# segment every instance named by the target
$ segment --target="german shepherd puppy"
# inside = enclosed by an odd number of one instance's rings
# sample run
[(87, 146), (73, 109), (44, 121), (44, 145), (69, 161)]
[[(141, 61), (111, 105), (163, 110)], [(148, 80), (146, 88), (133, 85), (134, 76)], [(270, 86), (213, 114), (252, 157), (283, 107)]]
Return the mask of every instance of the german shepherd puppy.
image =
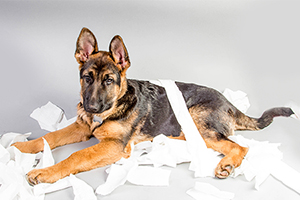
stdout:
[[(52, 149), (67, 144), (89, 140), (93, 136), (99, 140), (98, 144), (74, 153), (68, 158), (52, 166), (42, 169), (35, 169), (26, 174), (30, 184), (47, 183), (52, 183), (69, 175), (112, 164), (123, 157), (129, 158), (131, 150), (130, 144), (152, 139), (159, 134), (163, 134), (171, 138), (186, 139), (170, 105), (164, 88), (153, 84), (147, 81), (132, 80), (126, 78), (126, 71), (131, 66), (127, 50), (121, 37), (116, 35), (110, 42), (109, 51), (99, 51), (96, 39), (92, 32), (86, 28), (83, 28), (78, 38), (75, 53), (75, 57), (79, 64), (81, 91), (81, 100), (77, 107), (78, 111), (77, 121), (64, 129), (49, 133), (44, 136)], [(239, 145), (228, 139), (228, 136), (233, 135), (235, 130), (261, 130), (270, 124), (275, 116), (289, 116), (295, 113), (289, 108), (275, 108), (265, 111), (260, 118), (252, 118), (245, 115), (235, 107), (220, 93), (213, 89), (198, 85), (175, 82), (182, 93), (190, 113), (207, 146), (225, 155), (215, 169), (215, 175), (219, 178), (227, 178), (235, 168), (240, 165), (248, 149)], [(31, 141), (13, 144), (21, 151), (27, 153), (36, 153), (43, 150), (43, 142), (42, 137)]]

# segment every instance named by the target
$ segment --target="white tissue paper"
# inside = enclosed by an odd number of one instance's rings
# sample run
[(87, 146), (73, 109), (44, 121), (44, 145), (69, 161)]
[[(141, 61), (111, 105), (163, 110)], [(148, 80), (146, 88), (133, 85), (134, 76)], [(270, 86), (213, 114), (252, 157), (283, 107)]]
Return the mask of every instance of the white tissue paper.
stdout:
[[(270, 144), (267, 142), (259, 142), (246, 139), (239, 135), (240, 136), (232, 136), (229, 138), (242, 146), (249, 147), (249, 151), (239, 168), (235, 170), (233, 177), (243, 173), (249, 182), (255, 177), (256, 182), (255, 187), (257, 190), (267, 177), (271, 174), (292, 189), (300, 194), (299, 187), (299, 179), (297, 179), (300, 175), (299, 173), (292, 169), (290, 169), (296, 176), (289, 175), (288, 177), (282, 176), (282, 172), (288, 168), (288, 166), (282, 162), (282, 154), (278, 149), (279, 144)], [(196, 147), (189, 142), (189, 137), (195, 136), (195, 134), (200, 135), (200, 134), (193, 130), (188, 130), (185, 124), (188, 119), (192, 120), (190, 115), (184, 114), (187, 110), (181, 94), (174, 81), (163, 80), (159, 80), (158, 85), (165, 87), (170, 103), (178, 121), (181, 125), (186, 137), (188, 147), (191, 153), (194, 151), (196, 152), (200, 150), (207, 153), (200, 152), (197, 156), (204, 156), (200, 159), (192, 155), (191, 166), (196, 159), (196, 165), (194, 169), (190, 167), (191, 170), (195, 171), (195, 177), (200, 176), (200, 177), (209, 175), (209, 168), (214, 169), (220, 158), (215, 154), (209, 154), (205, 148), (206, 147), (202, 138), (203, 137), (193, 138), (193, 140), (197, 141), (197, 144), (201, 144), (201, 148)], [(249, 101), (246, 94), (240, 91), (234, 92), (228, 89), (224, 93), (234, 105), (245, 112), (250, 107)], [(300, 111), (299, 107), (293, 106), (295, 110)], [(205, 161), (206, 167), (200, 164)], [(181, 121), (181, 116), (185, 115)], [(181, 105), (177, 104), (181, 101)], [(282, 177), (286, 177), (283, 180)]]
[(186, 193), (192, 197), (197, 200), (230, 200), (234, 198), (234, 193), (229, 192), (221, 191), (215, 187), (207, 183), (196, 182), (194, 187), (188, 190)]
[(54, 161), (50, 147), (46, 140), (43, 137), (44, 145), (44, 149), (43, 153), (39, 153), (42, 154), (42, 157), (39, 162), (37, 166), (35, 167), (38, 169), (40, 169), (48, 167), (54, 165), (55, 162)]
[(260, 185), (271, 175), (284, 184), (295, 191), (300, 194), (300, 186), (299, 182), (300, 178), (300, 173), (293, 169), (287, 165), (282, 161), (283, 155), (281, 151), (277, 148), (281, 145), (279, 144), (272, 144), (267, 141), (263, 142), (259, 142), (254, 140), (249, 140), (239, 135), (237, 136), (230, 136), (229, 138), (242, 146), (246, 146), (250, 148), (242, 163), (240, 167), (236, 168), (232, 177), (236, 177), (239, 175), (245, 175), (246, 180), (250, 181), (255, 178), (255, 189), (259, 190)]
[(27, 138), (32, 134), (30, 133), (21, 134), (17, 133), (6, 133), (1, 136), (0, 143), (4, 148), (8, 148), (12, 144), (16, 142), (22, 142), (27, 141)]
[(222, 94), (237, 108), (238, 108), (241, 112), (246, 113), (246, 112), (250, 106), (250, 103), (246, 93), (243, 92), (239, 90), (237, 91), (233, 91), (227, 88), (226, 88)]
[(0, 142), (0, 199), (11, 200), (43, 200), (46, 193), (47, 193), (59, 190), (72, 186), (76, 200), (90, 199), (93, 200), (97, 199), (92, 188), (83, 181), (77, 178), (73, 175), (60, 180), (53, 184), (42, 183), (33, 187), (29, 185), (26, 179), (26, 174), (34, 168), (38, 158), (38, 164), (36, 168), (45, 168), (54, 164), (54, 160), (49, 146), (46, 140), (44, 138), (44, 149), (43, 153), (33, 154), (22, 153), (17, 148), (5, 145), (24, 141), (31, 135), (29, 134), (24, 134), (10, 133), (2, 135)]
[(18, 149), (14, 147), (6, 146), (7, 144), (11, 144), (15, 142), (21, 142), (25, 140), (30, 134), (25, 135), (13, 133), (8, 133), (10, 134), (5, 134), (1, 136), (0, 143), (0, 159), (0, 176), (0, 199), (16, 200), (31, 199), (41, 200), (44, 199), (44, 195), (37, 196), (33, 195), (32, 188), (28, 184), (25, 178), (25, 174), (32, 169), (32, 167), (35, 163), (36, 155), (31, 154), (27, 154), (21, 153)]
[[(111, 193), (114, 189), (128, 181), (134, 184), (143, 185), (168, 185), (170, 171), (161, 171), (159, 176), (154, 176), (155, 173), (159, 174), (157, 167), (165, 166), (174, 167), (179, 163), (192, 161), (190, 168), (191, 170), (195, 171), (195, 176), (198, 177), (209, 176), (214, 177), (214, 170), (220, 160), (219, 153), (207, 148), (188, 112), (181, 93), (173, 82), (159, 80), (161, 81), (155, 83), (166, 88), (167, 94), (177, 119), (181, 125), (186, 137), (187, 141), (170, 139), (163, 135), (160, 135), (154, 138), (152, 142), (148, 141), (140, 143), (134, 146), (130, 159), (123, 159), (117, 164), (112, 165), (106, 182), (97, 188), (96, 193), (103, 195)], [(147, 164), (155, 166), (153, 167), (148, 167), (138, 166), (142, 164)], [(151, 181), (145, 177), (157, 177)], [(248, 97), (243, 96), (245, 100)], [(134, 182), (132, 177), (135, 177)], [(232, 94), (233, 98), (236, 96)]]
[[(187, 141), (177, 140), (171, 139), (163, 135), (156, 136), (152, 142), (146, 141), (132, 146), (132, 150), (130, 158), (126, 159), (122, 159), (108, 168), (108, 176), (106, 182), (98, 187), (95, 192), (102, 195), (110, 194), (113, 190), (127, 181), (137, 185), (158, 186), (168, 186), (171, 170), (159, 168), (162, 166), (175, 167), (178, 163), (191, 162), (190, 169), (195, 171), (195, 177), (210, 176), (214, 177), (213, 171), (221, 158), (218, 153), (206, 147), (205, 143), (196, 129), (187, 110), (181, 94), (178, 89), (174, 87), (174, 82), (166, 81), (155, 82), (166, 87), (168, 97), (171, 96), (171, 103), (185, 134)], [(2, 135), (0, 142), (0, 199), (32, 199), (43, 200), (46, 193), (52, 192), (72, 186), (76, 200), (87, 199), (96, 199), (94, 191), (88, 184), (72, 175), (60, 180), (53, 184), (43, 183), (33, 187), (29, 186), (25, 178), (25, 174), (31, 170), (36, 163), (37, 158), (41, 158), (36, 168), (41, 168), (53, 165), (54, 163), (50, 148), (45, 139), (44, 142), (44, 152), (37, 154), (24, 154), (14, 147), (10, 147), (11, 144), (18, 141), (25, 141), (30, 134), (23, 134), (10, 133)], [(243, 146), (249, 147), (249, 151), (241, 165), (231, 176), (236, 177), (243, 174), (248, 181), (255, 179), (255, 188), (259, 190), (259, 187), (270, 174), (283, 183), (300, 194), (299, 182), (300, 178), (299, 173), (282, 162), (282, 153), (278, 150), (279, 144), (273, 144), (246, 139), (241, 136), (231, 136), (230, 139)], [(50, 130), (57, 130), (66, 126), (74, 122), (76, 117), (67, 121), (62, 110), (50, 102), (48, 104), (34, 111), (31, 116), (39, 121), (42, 128)], [(232, 199), (234, 194), (220, 191), (207, 184), (196, 183), (195, 187), (188, 191), (187, 193), (197, 199), (200, 196), (206, 195), (204, 199), (212, 198), (219, 199), (219, 194), (225, 195), (223, 199)], [(249, 106), (249, 102), (245, 94), (239, 91), (237, 93), (227, 90), (226, 94), (233, 104), (245, 112)], [(201, 191), (202, 186), (207, 189)]]
[(37, 195), (42, 195), (48, 193), (53, 192), (70, 187), (73, 187), (74, 199), (75, 200), (96, 200), (97, 198), (94, 193), (94, 189), (85, 182), (79, 179), (74, 175), (71, 174), (70, 176), (63, 178), (52, 184), (46, 183), (42, 183), (35, 186), (34, 187), (34, 194)]
[(31, 113), (30, 117), (31, 117), (36, 120), (37, 120), (42, 129), (50, 131), (54, 131), (57, 130), (56, 126), (62, 119), (63, 115), (63, 111), (55, 105), (50, 102), (47, 103), (47, 104), (41, 107), (36, 109)]
[(137, 167), (137, 163), (134, 161), (128, 161), (122, 165), (112, 164), (109, 170), (109, 174), (105, 183), (98, 186), (96, 190), (96, 193), (102, 195), (107, 195), (109, 194), (118, 187), (122, 185), (126, 182), (129, 171)]
[(176, 167), (177, 164), (185, 162), (191, 162), (191, 155), (189, 154), (186, 141), (181, 140), (177, 140), (171, 139), (162, 134), (155, 137), (152, 142), (148, 141), (140, 143), (134, 146), (133, 156), (130, 156), (136, 158), (139, 164), (152, 164), (156, 167), (160, 167), (164, 165), (171, 167)]
[(164, 80), (159, 80), (161, 84), (165, 89), (170, 103), (172, 107), (174, 113), (181, 127), (186, 139), (189, 153), (191, 154), (192, 160), (191, 158), (190, 170), (195, 171), (195, 177), (199, 177), (214, 176), (214, 168), (211, 167), (216, 166), (219, 160), (216, 153), (210, 149), (208, 149), (203, 139), (199, 133), (197, 128), (189, 113), (184, 100), (182, 94), (176, 85), (174, 81)]
[[(96, 194), (106, 195), (110, 194), (114, 189), (128, 181), (133, 184), (139, 185), (150, 186), (169, 186), (169, 179), (171, 171), (163, 169), (157, 167), (166, 165), (170, 166), (175, 167), (177, 162), (181, 162), (184, 160), (179, 157), (183, 154), (179, 154), (178, 158), (174, 156), (175, 146), (173, 145), (169, 145), (169, 142), (172, 143), (170, 139), (163, 135), (160, 135), (154, 138), (153, 142), (148, 141), (140, 143), (134, 146), (133, 146), (130, 158), (126, 159), (122, 159), (115, 164), (112, 164), (108, 171), (108, 176), (106, 182), (98, 187), (96, 190)], [(156, 166), (156, 167), (149, 166), (140, 166), (140, 165), (150, 164)], [(161, 157), (156, 153), (161, 152)], [(162, 149), (166, 146), (165, 150), (157, 150)], [(183, 157), (190, 157), (188, 155)], [(173, 146), (173, 148), (169, 147)]]
[(47, 103), (47, 104), (41, 107), (36, 109), (31, 113), (30, 117), (34, 118), (33, 119), (37, 120), (41, 128), (48, 131), (55, 131), (65, 127), (72, 123), (76, 121), (76, 117), (75, 117), (71, 119), (67, 120), (62, 109), (50, 102)]

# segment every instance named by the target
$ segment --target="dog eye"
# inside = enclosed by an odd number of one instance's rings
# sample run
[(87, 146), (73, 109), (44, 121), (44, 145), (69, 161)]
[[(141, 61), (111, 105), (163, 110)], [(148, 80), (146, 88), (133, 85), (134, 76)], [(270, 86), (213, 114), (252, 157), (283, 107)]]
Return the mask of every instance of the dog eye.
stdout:
[(85, 76), (83, 77), (84, 81), (88, 84), (90, 84), (94, 81), (93, 80), (90, 76)]
[(112, 78), (108, 78), (107, 80), (106, 78), (106, 84), (109, 85), (114, 81)]

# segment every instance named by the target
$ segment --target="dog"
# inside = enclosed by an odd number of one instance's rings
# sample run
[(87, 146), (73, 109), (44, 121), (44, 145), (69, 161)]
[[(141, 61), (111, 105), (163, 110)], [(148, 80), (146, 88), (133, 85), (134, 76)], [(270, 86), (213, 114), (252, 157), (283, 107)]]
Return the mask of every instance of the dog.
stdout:
[[(75, 57), (79, 65), (81, 92), (81, 100), (77, 106), (78, 114), (76, 122), (67, 127), (57, 131), (51, 132), (43, 136), (47, 141), (51, 149), (68, 144), (89, 140), (93, 136), (100, 140), (98, 144), (76, 152), (66, 159), (52, 166), (42, 169), (34, 169), (27, 174), (27, 179), (30, 184), (35, 185), (39, 183), (53, 183), (66, 176), (112, 164), (122, 158), (130, 158), (131, 143), (136, 144), (143, 141), (152, 140), (156, 135), (163, 134), (171, 138), (185, 140), (185, 137), (170, 105), (164, 88), (145, 81), (126, 79), (126, 72), (130, 65), (129, 55), (122, 38), (117, 35), (110, 42), (109, 51), (99, 51), (96, 38), (89, 29), (83, 27), (77, 40), (76, 46)], [(240, 165), (249, 148), (243, 147), (228, 139), (228, 136), (233, 135), (235, 130), (260, 130), (266, 127), (272, 122), (274, 117), (281, 116), (287, 117), (295, 113), (289, 108), (285, 107), (273, 108), (264, 112), (260, 118), (253, 118), (245, 115), (235, 107), (220, 93), (213, 89), (199, 85), (176, 82), (177, 86), (182, 93), (191, 116), (207, 147), (219, 152), (224, 156), (215, 169), (215, 176), (219, 178), (226, 178)], [(25, 153), (36, 153), (43, 150), (43, 139), (39, 138), (25, 142), (18, 142), (12, 145)]]

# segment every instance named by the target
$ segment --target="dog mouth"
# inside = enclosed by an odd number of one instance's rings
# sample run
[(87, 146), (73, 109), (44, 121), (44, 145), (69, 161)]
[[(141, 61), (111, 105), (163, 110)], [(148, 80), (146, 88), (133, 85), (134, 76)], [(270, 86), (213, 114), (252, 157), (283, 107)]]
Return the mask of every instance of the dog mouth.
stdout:
[(86, 112), (94, 114), (100, 114), (107, 110), (108, 110), (113, 106), (110, 104), (91, 104), (83, 103), (84, 108)]

